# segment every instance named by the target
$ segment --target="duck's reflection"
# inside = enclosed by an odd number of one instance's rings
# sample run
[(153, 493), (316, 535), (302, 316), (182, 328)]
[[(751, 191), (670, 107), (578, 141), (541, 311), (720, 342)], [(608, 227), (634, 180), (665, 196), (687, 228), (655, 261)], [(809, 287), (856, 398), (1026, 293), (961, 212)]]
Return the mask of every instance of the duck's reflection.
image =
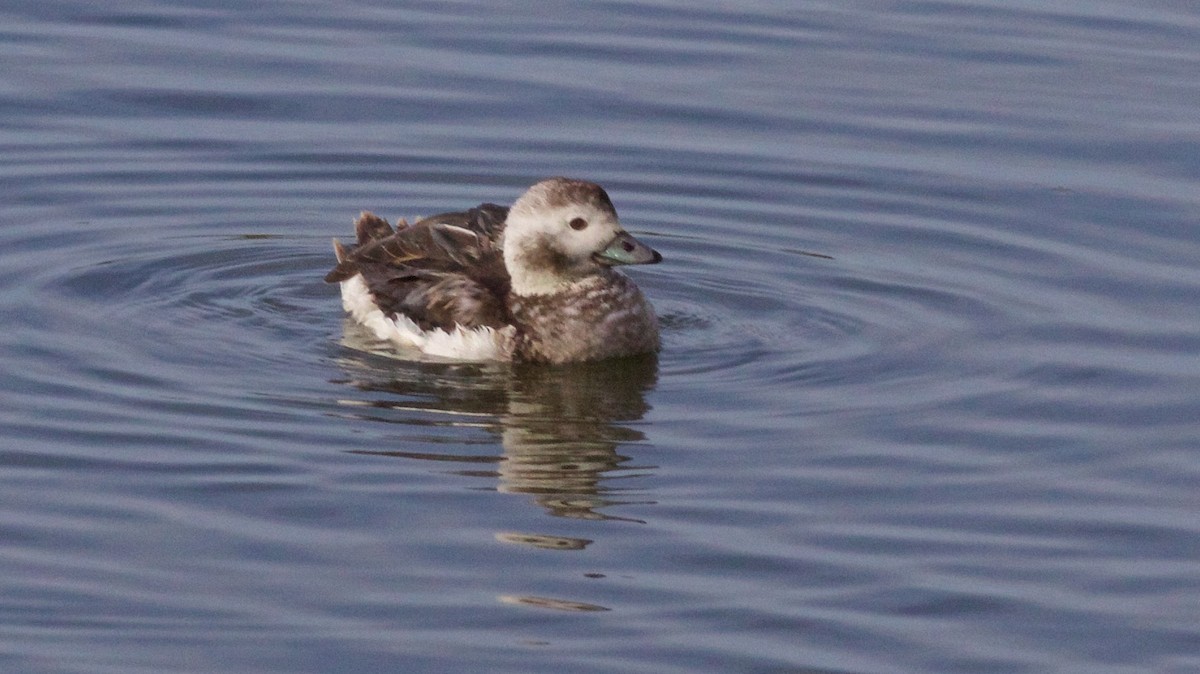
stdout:
[[(563, 366), (453, 364), (403, 361), (349, 353), (341, 361), (350, 385), (380, 395), (368, 400), (344, 401), (347, 405), (360, 407), (357, 417), (420, 426), (454, 428), (454, 433), (420, 433), (421, 439), (455, 445), (453, 452), (372, 451), (368, 453), (407, 458), (495, 465), (499, 491), (530, 495), (553, 516), (586, 519), (627, 519), (603, 512), (606, 507), (637, 502), (621, 497), (623, 491), (616, 483), (650, 468), (629, 465), (630, 458), (618, 453), (618, 447), (643, 440), (645, 436), (630, 423), (639, 421), (649, 409), (644, 396), (657, 382), (657, 361), (651, 356)], [(539, 540), (551, 538), (525, 534), (498, 534), (504, 540), (555, 549), (578, 549), (590, 542), (582, 539)], [(474, 468), (462, 472), (477, 476), (485, 472)], [(501, 456), (494, 454), (496, 438), (500, 440)], [(357, 349), (364, 349), (362, 343), (351, 343)], [(354, 334), (348, 327), (347, 340)]]
[[(619, 446), (645, 439), (639, 430), (623, 424), (641, 419), (647, 410), (644, 394), (655, 382), (657, 369), (653, 356), (640, 358), (552, 368), (530, 366), (514, 368), (508, 411), (503, 416), (501, 436), (505, 460), (498, 465), (501, 491), (532, 494), (542, 506), (557, 516), (591, 519), (611, 519), (615, 516), (600, 513), (602, 507), (629, 502), (613, 498), (622, 491), (613, 482), (636, 474), (636, 468), (626, 465), (630, 458), (616, 452)], [(609, 476), (602, 489), (601, 477)]]

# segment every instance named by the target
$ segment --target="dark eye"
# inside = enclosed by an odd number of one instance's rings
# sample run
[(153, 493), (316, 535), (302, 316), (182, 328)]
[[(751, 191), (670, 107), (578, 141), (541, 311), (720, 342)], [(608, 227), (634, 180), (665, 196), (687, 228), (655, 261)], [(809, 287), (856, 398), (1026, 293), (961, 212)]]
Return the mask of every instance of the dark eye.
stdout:
[(569, 225), (573, 230), (580, 231), (588, 227), (588, 223), (585, 219), (577, 217), (573, 219), (569, 222)]

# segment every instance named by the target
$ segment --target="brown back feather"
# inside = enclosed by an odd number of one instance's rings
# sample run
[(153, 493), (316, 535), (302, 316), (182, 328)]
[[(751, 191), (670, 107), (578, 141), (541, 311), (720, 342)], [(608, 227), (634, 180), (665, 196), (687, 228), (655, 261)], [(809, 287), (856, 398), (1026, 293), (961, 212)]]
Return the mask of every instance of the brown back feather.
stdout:
[(403, 313), (424, 328), (437, 327), (449, 330), (456, 325), (501, 327), (509, 319), (504, 303), (510, 282), (500, 248), (507, 209), (493, 204), (484, 204), (467, 212), (443, 214), (423, 219), (411, 225), (401, 221), (394, 232), (384, 219), (367, 212), (362, 213), (355, 224), (358, 245), (348, 249), (334, 243), (339, 262), (325, 277), (326, 282), (341, 282), (361, 273), (377, 303), (387, 314)]

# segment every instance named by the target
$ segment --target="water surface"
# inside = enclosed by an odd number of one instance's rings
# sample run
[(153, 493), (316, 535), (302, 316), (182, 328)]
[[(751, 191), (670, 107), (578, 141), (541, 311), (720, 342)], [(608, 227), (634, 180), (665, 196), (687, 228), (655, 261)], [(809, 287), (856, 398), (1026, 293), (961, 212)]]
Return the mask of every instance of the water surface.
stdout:
[[(1200, 112), (1200, 14), (1175, 3), (1040, 2), (668, 3), (433, 3), (15, 2), (1, 10), (0, 135), (0, 489), (0, 669), (27, 672), (613, 672), (1183, 672), (1200, 670), (1200, 358)], [(559, 173), (598, 181), (608, 189), (627, 228), (665, 254), (664, 264), (629, 271), (660, 312), (665, 346), (658, 357), (558, 368), (419, 362), (397, 358), (344, 319), (335, 289), (320, 280), (333, 261), (328, 239), (347, 236), (360, 209), (407, 217), (514, 199), (534, 180)]]

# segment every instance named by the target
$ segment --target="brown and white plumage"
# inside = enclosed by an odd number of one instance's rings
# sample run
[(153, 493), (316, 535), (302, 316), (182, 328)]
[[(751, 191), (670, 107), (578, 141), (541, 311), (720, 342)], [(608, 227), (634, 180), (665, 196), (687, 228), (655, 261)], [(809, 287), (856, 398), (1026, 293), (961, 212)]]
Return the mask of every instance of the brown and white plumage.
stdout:
[(632, 281), (612, 268), (616, 265), (660, 262), (662, 256), (624, 231), (606, 192), (595, 183), (556, 177), (534, 185), (509, 208), (487, 203), (464, 212), (440, 214), (409, 225), (401, 221), (395, 230), (383, 219), (364, 211), (356, 222), (357, 245), (348, 249), (334, 242), (338, 264), (324, 279), (341, 284), (344, 308), (378, 336), (432, 355), (471, 360), (515, 360), (562, 363), (654, 352), (660, 347), (655, 312)]

